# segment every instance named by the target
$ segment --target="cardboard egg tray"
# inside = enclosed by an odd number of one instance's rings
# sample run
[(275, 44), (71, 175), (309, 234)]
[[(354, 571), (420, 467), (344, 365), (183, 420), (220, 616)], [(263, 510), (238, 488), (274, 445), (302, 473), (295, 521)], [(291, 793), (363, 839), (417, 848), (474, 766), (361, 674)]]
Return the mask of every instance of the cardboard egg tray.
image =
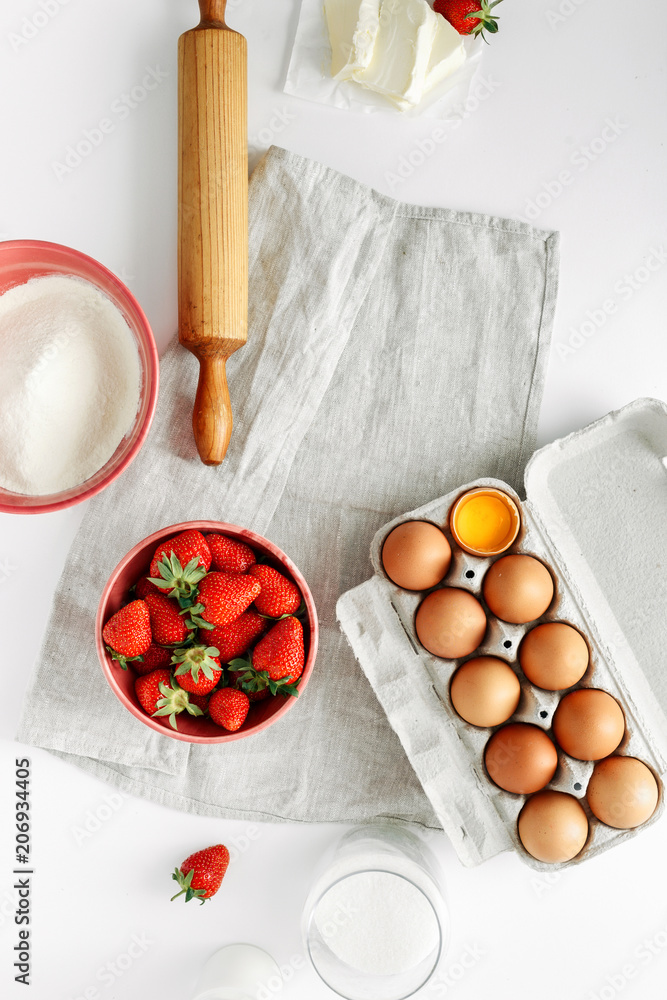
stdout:
[[(512, 848), (533, 868), (551, 871), (579, 863), (638, 833), (657, 820), (664, 810), (662, 782), (667, 768), (667, 409), (660, 401), (641, 400), (534, 454), (526, 472), (527, 499), (521, 500), (507, 484), (490, 478), (470, 483), (390, 522), (375, 535), (371, 555), (375, 576), (339, 599), (338, 617), (351, 644), (463, 864), (474, 865)], [(538, 624), (549, 621), (569, 622), (585, 636), (591, 653), (588, 671), (575, 687), (600, 687), (618, 700), (625, 714), (626, 734), (616, 753), (637, 757), (651, 768), (661, 789), (658, 807), (652, 818), (635, 830), (615, 830), (594, 818), (584, 796), (595, 762), (577, 761), (559, 749), (557, 773), (546, 787), (577, 796), (589, 817), (589, 838), (580, 856), (562, 865), (537, 862), (523, 849), (517, 833), (517, 818), (528, 796), (504, 792), (490, 780), (484, 766), (484, 748), (496, 727), (484, 729), (467, 724), (455, 711), (449, 697), (450, 680), (460, 664), (476, 655), (493, 655), (508, 662), (520, 678), (521, 698), (515, 714), (506, 722), (528, 722), (551, 732), (552, 717), (565, 691), (550, 692), (535, 687), (523, 675), (516, 656), (523, 636)], [(482, 644), (473, 654), (456, 661), (431, 655), (418, 641), (414, 624), (415, 613), (425, 594), (402, 590), (386, 577), (381, 560), (382, 543), (393, 528), (407, 520), (429, 520), (443, 529), (452, 547), (452, 564), (441, 586), (458, 587), (478, 596), (487, 612), (488, 628)], [(524, 626), (501, 622), (488, 611), (482, 597), (483, 576), (496, 559), (513, 552), (536, 556), (550, 568), (555, 584), (555, 598), (544, 616)], [(448, 519), (452, 504), (465, 492), (479, 486), (502, 489), (518, 502), (523, 524), (516, 542), (500, 556), (484, 559), (464, 553), (452, 539)]]

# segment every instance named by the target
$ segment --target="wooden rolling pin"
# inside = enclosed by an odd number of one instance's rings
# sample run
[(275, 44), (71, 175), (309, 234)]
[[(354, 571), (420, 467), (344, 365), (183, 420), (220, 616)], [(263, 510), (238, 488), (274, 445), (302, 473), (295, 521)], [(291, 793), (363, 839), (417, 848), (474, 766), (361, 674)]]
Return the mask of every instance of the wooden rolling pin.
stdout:
[(226, 26), (224, 19), (226, 0), (199, 0), (201, 23), (179, 38), (179, 340), (200, 361), (200, 374), (193, 415), (194, 436), (201, 460), (208, 465), (219, 465), (225, 456), (232, 430), (232, 413), (225, 368), (227, 358), (247, 341), (248, 230), (247, 73), (246, 38)]

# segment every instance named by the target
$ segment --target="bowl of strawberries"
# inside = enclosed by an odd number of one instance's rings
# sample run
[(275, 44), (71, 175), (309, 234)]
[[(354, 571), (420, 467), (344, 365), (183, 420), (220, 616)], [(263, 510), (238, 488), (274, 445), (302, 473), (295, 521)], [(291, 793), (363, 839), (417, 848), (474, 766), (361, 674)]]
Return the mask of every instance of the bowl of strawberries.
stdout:
[(275, 544), (246, 529), (222, 522), (193, 521), (170, 526), (149, 536), (129, 551), (111, 574), (100, 600), (96, 624), (96, 642), (100, 662), (107, 681), (119, 700), (138, 720), (165, 736), (193, 743), (223, 743), (262, 731), (282, 717), (303, 693), (312, 672), (318, 645), (317, 613), (309, 587), (296, 566)]

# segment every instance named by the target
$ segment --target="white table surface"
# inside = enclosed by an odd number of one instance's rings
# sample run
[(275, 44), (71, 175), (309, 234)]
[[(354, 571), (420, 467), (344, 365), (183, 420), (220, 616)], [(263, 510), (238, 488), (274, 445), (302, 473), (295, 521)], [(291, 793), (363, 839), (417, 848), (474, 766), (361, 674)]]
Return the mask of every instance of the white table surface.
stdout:
[[(228, 20), (249, 38), (249, 141), (258, 152), (272, 142), (317, 159), (404, 201), (522, 218), (562, 232), (561, 281), (554, 340), (540, 424), (540, 443), (546, 443), (639, 396), (667, 397), (667, 352), (664, 322), (667, 288), (665, 55), (658, 0), (641, 3), (643, 32), (626, 20), (634, 6), (622, 1), (536, 0), (502, 4), (502, 30), (485, 52), (482, 72), (492, 91), (413, 174), (397, 185), (390, 177), (436, 124), (386, 115), (357, 116), (283, 96), (282, 85), (297, 19), (298, 0), (233, 0)], [(112, 789), (46, 753), (12, 743), (19, 707), (45, 629), (50, 601), (84, 507), (38, 517), (0, 516), (0, 620), (2, 624), (3, 692), (0, 703), (0, 995), (58, 1000), (80, 997), (188, 1000), (200, 965), (217, 946), (238, 940), (261, 944), (287, 971), (284, 996), (298, 1000), (324, 1000), (333, 995), (304, 963), (298, 920), (314, 864), (340, 827), (256, 825), (186, 816), (138, 799), (111, 799)], [(0, 238), (40, 238), (71, 245), (100, 260), (123, 278), (144, 306), (161, 348), (176, 330), (176, 38), (198, 20), (195, 0), (5, 0), (0, 9)], [(662, 1000), (667, 982), (666, 820), (630, 842), (561, 876), (545, 879), (508, 854), (472, 871), (461, 868), (443, 835), (433, 840), (446, 868), (454, 935), (438, 979), (422, 995), (560, 1000)], [(32, 758), (34, 874), (31, 988), (14, 984), (13, 801), (14, 759)], [(220, 840), (237, 850), (220, 895), (205, 907), (170, 904), (170, 871), (192, 850)], [(59, 179), (52, 164), (110, 113), (116, 128), (75, 170)], [(142, 81), (148, 67), (164, 78), (143, 102), (121, 116), (116, 102)], [(601, 324), (562, 349), (587, 320), (589, 310)], [(124, 958), (135, 934), (146, 942), (131, 962)], [(570, 180), (559, 194), (556, 180), (565, 170)], [(606, 300), (617, 308), (604, 317)]]

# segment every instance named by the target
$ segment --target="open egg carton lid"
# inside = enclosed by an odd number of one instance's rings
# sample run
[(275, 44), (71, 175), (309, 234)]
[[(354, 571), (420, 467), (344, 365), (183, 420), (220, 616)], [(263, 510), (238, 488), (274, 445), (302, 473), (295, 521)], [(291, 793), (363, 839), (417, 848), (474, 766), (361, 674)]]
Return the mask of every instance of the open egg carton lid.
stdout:
[[(370, 552), (376, 575), (339, 599), (337, 613), (344, 631), (462, 862), (470, 867), (512, 848), (533, 868), (552, 871), (585, 860), (638, 833), (662, 813), (662, 799), (653, 817), (636, 830), (616, 830), (594, 820), (584, 798), (594, 763), (574, 760), (560, 752), (558, 772), (548, 787), (578, 796), (591, 821), (591, 833), (584, 851), (572, 862), (545, 865), (529, 856), (519, 842), (515, 823), (526, 798), (497, 789), (485, 772), (482, 753), (492, 731), (468, 725), (456, 714), (449, 700), (449, 681), (462, 660), (445, 660), (427, 653), (416, 637), (413, 618), (424, 594), (401, 590), (386, 577), (381, 562), (382, 545), (389, 532), (403, 521), (421, 519), (440, 525), (451, 540), (447, 515), (460, 494), (478, 486), (500, 488), (522, 506), (522, 532), (508, 552), (527, 552), (545, 561), (556, 577), (556, 597), (548, 613), (536, 621), (568, 620), (586, 636), (591, 650), (591, 664), (580, 685), (603, 688), (619, 700), (626, 715), (626, 735), (617, 752), (642, 759), (661, 779), (667, 771), (667, 530), (667, 406), (658, 400), (639, 400), (534, 454), (526, 470), (526, 500), (521, 501), (510, 487), (496, 480), (479, 480), (393, 520), (376, 534)], [(491, 617), (484, 643), (473, 655), (494, 655), (510, 661), (522, 681), (522, 698), (511, 721), (530, 722), (547, 729), (563, 692), (547, 692), (528, 684), (516, 662), (516, 651), (523, 635), (537, 624), (511, 625)], [(453, 546), (452, 564), (444, 583), (480, 595), (484, 573), (495, 559), (479, 559)]]

